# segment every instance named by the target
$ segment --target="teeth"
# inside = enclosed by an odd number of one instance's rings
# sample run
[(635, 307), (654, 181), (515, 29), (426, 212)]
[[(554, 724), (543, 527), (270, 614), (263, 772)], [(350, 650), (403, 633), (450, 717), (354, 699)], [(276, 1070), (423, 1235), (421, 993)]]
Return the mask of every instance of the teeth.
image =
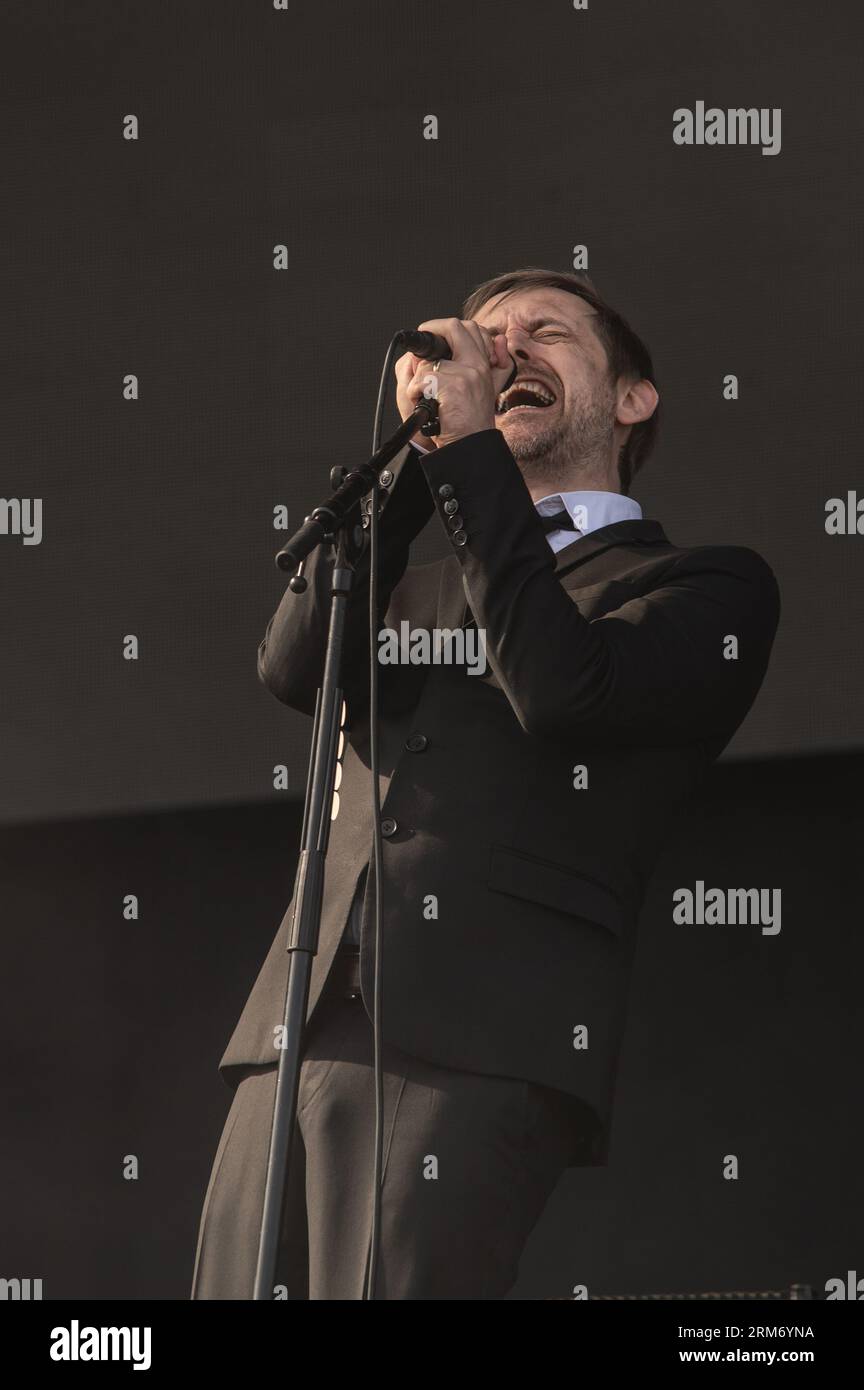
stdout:
[(553, 404), (555, 398), (540, 382), (528, 379), (518, 380), (505, 392), (500, 394), (496, 403), (496, 413), (506, 412), (508, 408), (508, 399), (512, 393), (518, 390), (526, 391), (536, 396), (541, 403), (546, 406)]

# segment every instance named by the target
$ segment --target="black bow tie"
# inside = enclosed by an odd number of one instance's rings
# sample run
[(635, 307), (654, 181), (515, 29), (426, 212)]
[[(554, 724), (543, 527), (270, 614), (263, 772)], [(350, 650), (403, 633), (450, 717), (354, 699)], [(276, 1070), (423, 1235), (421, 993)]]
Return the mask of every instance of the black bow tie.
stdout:
[(570, 514), (565, 510), (561, 510), (550, 515), (537, 514), (546, 535), (558, 530), (578, 530)]

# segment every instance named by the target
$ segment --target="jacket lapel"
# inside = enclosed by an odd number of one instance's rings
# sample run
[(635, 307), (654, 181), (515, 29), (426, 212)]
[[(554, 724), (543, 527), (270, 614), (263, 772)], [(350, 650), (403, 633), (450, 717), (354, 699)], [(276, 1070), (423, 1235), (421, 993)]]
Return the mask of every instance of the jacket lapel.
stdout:
[(440, 576), (436, 625), (440, 629), (454, 629), (465, 625), (466, 620), (471, 618), (463, 585), (461, 566), (455, 556), (449, 556), (442, 563)]

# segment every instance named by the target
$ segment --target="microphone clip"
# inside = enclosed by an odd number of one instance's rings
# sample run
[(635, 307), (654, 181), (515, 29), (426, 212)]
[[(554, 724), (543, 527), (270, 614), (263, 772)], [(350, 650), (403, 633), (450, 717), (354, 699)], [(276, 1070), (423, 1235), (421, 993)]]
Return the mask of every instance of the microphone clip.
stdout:
[(437, 399), (431, 398), (427, 398), (426, 404), (429, 411), (429, 417), (420, 427), (420, 433), (427, 437), (440, 435), (440, 423)]

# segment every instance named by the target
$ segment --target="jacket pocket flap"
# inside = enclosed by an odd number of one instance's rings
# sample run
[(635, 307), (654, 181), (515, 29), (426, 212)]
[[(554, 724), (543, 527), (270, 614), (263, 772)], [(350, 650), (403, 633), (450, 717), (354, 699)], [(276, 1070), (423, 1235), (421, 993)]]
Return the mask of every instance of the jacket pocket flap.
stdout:
[(488, 884), (492, 890), (537, 903), (561, 912), (585, 918), (601, 925), (620, 936), (624, 931), (626, 915), (623, 905), (615, 895), (601, 884), (585, 877), (565, 866), (541, 859), (501, 846), (492, 846)]

